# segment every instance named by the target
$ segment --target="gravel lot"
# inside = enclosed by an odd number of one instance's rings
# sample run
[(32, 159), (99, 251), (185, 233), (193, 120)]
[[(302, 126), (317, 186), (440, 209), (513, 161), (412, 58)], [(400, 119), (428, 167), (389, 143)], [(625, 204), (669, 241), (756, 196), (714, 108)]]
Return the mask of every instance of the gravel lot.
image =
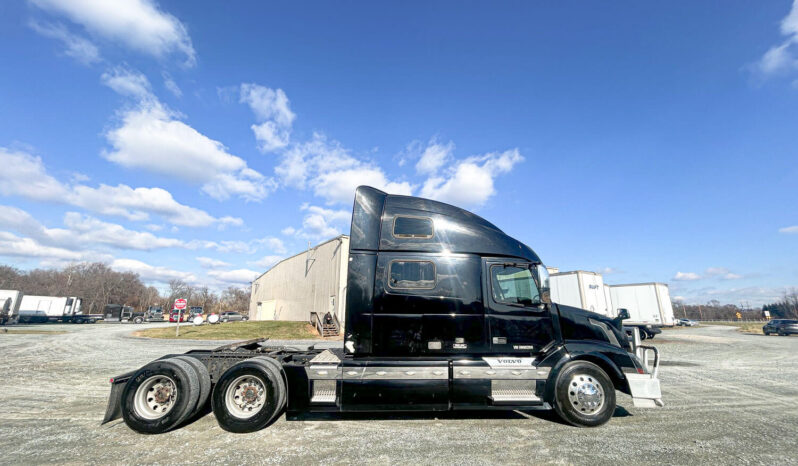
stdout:
[(644, 463), (698, 464), (703, 463), (798, 463), (798, 383), (798, 337), (769, 337), (739, 334), (733, 327), (705, 327), (668, 331), (653, 341), (664, 355), (661, 373), (665, 409), (647, 410), (633, 408), (629, 397), (618, 392), (619, 409), (611, 423), (596, 429), (579, 429), (561, 424), (548, 414), (498, 413), (321, 416), (289, 421), (284, 417), (260, 433), (233, 435), (218, 428), (212, 414), (176, 431), (156, 437), (136, 434), (119, 421), (100, 427), (109, 390), (108, 378), (139, 366), (166, 353), (218, 346), (220, 342), (161, 341), (132, 338), (128, 334), (140, 326), (100, 324), (94, 325), (49, 325), (36, 328), (67, 331), (61, 335), (0, 334), (0, 352), (3, 363), (0, 375), (0, 464), (39, 463), (284, 463), (297, 464), (320, 463), (446, 464), (525, 463), (591, 464)]

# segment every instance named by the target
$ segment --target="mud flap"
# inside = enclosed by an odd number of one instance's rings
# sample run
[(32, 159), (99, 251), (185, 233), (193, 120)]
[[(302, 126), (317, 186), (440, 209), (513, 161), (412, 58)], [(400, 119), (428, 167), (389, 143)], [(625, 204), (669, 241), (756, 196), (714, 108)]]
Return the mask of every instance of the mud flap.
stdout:
[[(648, 346), (639, 346), (637, 351), (642, 351), (643, 366), (651, 373), (629, 373), (625, 374), (628, 382), (630, 394), (633, 399), (633, 406), (641, 408), (647, 408), (664, 407), (662, 397), (658, 372), (660, 359), (658, 350), (654, 347)], [(654, 354), (653, 366), (649, 369), (648, 356), (649, 351)]]
[(105, 415), (101, 425), (102, 425), (122, 417), (121, 408), (121, 399), (124, 388), (132, 373), (129, 373), (122, 376), (111, 379), (112, 386)]
[(665, 406), (663, 404), (659, 380), (650, 374), (625, 374), (629, 385), (630, 393), (633, 399), (633, 406), (641, 408), (652, 408)]

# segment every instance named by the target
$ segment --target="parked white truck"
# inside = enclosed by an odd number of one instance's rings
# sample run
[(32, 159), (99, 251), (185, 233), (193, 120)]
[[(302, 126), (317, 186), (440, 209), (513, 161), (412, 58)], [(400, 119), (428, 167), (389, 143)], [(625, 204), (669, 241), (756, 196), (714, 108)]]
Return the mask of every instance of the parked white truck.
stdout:
[(612, 304), (608, 301), (602, 276), (598, 273), (579, 270), (550, 274), (550, 286), (551, 300), (556, 303), (573, 306), (610, 317), (615, 317)]
[(674, 326), (675, 322), (669, 292), (668, 285), (663, 283), (645, 283), (610, 285), (604, 283), (602, 275), (596, 272), (580, 271), (557, 272), (550, 275), (551, 297), (552, 301), (560, 304), (572, 306), (598, 313), (613, 318), (617, 316), (619, 309), (628, 309), (631, 318), (624, 322), (625, 327), (638, 327), (642, 339), (652, 338), (661, 332), (660, 327)]
[(82, 298), (74, 297), (60, 297), (44, 296), (26, 295), (22, 297), (19, 309), (19, 318), (20, 322), (28, 322), (33, 323), (47, 321), (58, 321), (66, 323), (94, 323), (102, 318), (102, 315), (95, 315), (83, 314), (81, 311)]
[(21, 302), (22, 293), (16, 290), (0, 290), (0, 325), (11, 324), (16, 323), (19, 316), (20, 300)]
[[(610, 290), (613, 307), (617, 309), (624, 308), (629, 311), (630, 317), (624, 324), (628, 326), (637, 326), (644, 330), (649, 326), (658, 327), (671, 327), (675, 324), (673, 310), (670, 298), (668, 284), (652, 282), (646, 283), (611, 285)], [(650, 337), (654, 335), (646, 335)]]

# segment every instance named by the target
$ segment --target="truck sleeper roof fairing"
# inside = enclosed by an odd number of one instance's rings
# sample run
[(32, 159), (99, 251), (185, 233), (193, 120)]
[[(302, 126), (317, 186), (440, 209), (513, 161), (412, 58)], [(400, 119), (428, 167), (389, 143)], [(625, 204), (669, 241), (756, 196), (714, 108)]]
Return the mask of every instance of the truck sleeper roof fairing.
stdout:
[[(393, 251), (443, 253), (466, 253), (484, 256), (518, 258), (535, 263), (541, 262), (536, 253), (526, 245), (507, 235), (493, 224), (478, 216), (463, 209), (440, 202), (411, 196), (390, 195), (371, 187), (361, 186), (356, 189), (351, 228), (350, 251)], [(399, 237), (393, 235), (396, 217), (413, 218), (430, 221), (432, 235)]]

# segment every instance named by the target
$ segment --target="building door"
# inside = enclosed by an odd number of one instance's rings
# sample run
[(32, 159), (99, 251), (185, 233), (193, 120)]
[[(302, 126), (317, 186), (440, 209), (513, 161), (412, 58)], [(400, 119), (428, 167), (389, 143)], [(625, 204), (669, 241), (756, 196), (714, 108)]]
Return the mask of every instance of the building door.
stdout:
[(270, 301), (258, 302), (256, 320), (275, 320), (276, 300), (268, 300)]

